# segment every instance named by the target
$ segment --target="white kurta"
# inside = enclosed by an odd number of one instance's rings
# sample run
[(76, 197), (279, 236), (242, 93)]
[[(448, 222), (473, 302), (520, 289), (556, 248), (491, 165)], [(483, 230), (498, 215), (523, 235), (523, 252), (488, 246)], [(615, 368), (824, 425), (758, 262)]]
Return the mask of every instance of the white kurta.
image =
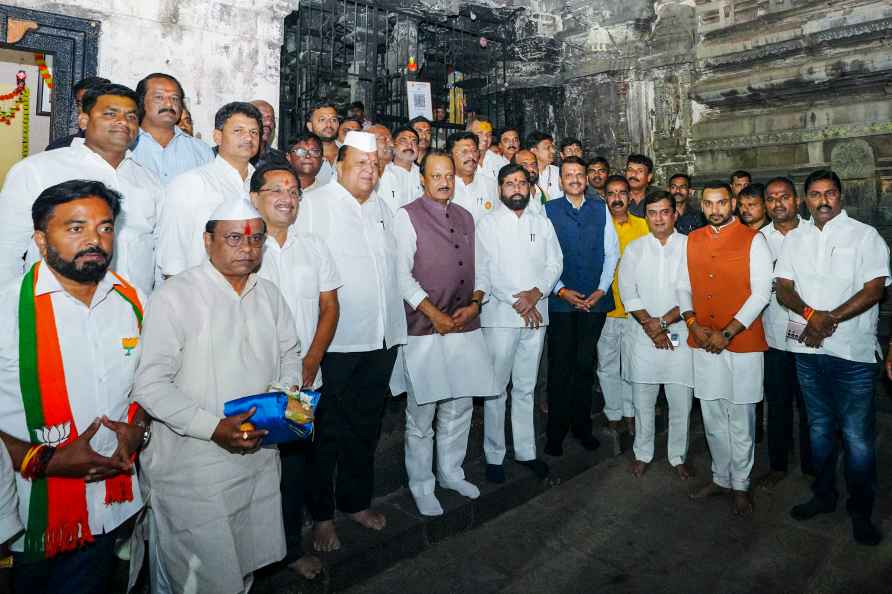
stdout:
[[(674, 232), (664, 245), (650, 233), (627, 244), (620, 262), (618, 280), (621, 297), (627, 312), (646, 310), (651, 317), (663, 316), (678, 304), (676, 289), (687, 246), (687, 236)], [(687, 343), (688, 327), (682, 320), (668, 326), (670, 334), (677, 336), (678, 347), (673, 350), (664, 350), (656, 348), (639, 323), (630, 316), (626, 327), (628, 331), (623, 350), (623, 375), (629, 382), (654, 384), (671, 383), (694, 387), (692, 353)]]
[(539, 175), (539, 179), (538, 183), (540, 187), (546, 194), (546, 202), (560, 197), (563, 195), (560, 183), (560, 171), (558, 167), (554, 165), (548, 165)]
[[(478, 329), (470, 332), (416, 336), (408, 336), (406, 346), (402, 349), (408, 380), (408, 390), (419, 404), (423, 404), (453, 398), (496, 395), (499, 391), (494, 382), (492, 361), (482, 331)], [(406, 303), (415, 310), (428, 295), (412, 274), (416, 250), (417, 235), (408, 214), (404, 209), (400, 209), (394, 218), (394, 226), (399, 254), (398, 268), (401, 294)]]
[(482, 161), (479, 165), (479, 170), (497, 181), (498, 178), (498, 174), (501, 168), (510, 163), (508, 159), (496, 153), (491, 150), (487, 150)]
[(0, 544), (4, 543), (24, 529), (18, 513), (18, 501), (15, 482), (15, 474), (9, 454), (3, 442), (0, 440)]
[(230, 453), (210, 440), (227, 401), (243, 396), (266, 392), (271, 382), (298, 383), (299, 347), (294, 321), (284, 297), (272, 283), (252, 275), (240, 296), (208, 261), (167, 281), (153, 296), (147, 311), (143, 333), (143, 355), (134, 386), (134, 397), (155, 420), (152, 440), (141, 456), (141, 467), (149, 497), (162, 567), (176, 592), (228, 594), (242, 591), (244, 577), (258, 568), (282, 559), (286, 552), (281, 508), (279, 450), (267, 446), (246, 456)]
[[(288, 304), (295, 321), (299, 341), (302, 346), (302, 355), (306, 354), (316, 334), (320, 310), (319, 301), (320, 293), (338, 289), (343, 284), (338, 273), (329, 249), (319, 237), (308, 233), (301, 233), (293, 226), (289, 231), (284, 245), (280, 246), (272, 236), (267, 237), (259, 276), (268, 279), (279, 288)], [(321, 369), (314, 380), (313, 388), (318, 389), (322, 384)]]
[[(128, 354), (121, 344), (123, 338), (139, 337), (139, 326), (131, 304), (113, 290), (113, 277), (107, 274), (99, 283), (89, 307), (66, 292), (50, 268), (41, 264), (35, 294), (51, 294), (70, 407), (78, 434), (83, 434), (95, 419), (104, 415), (117, 422), (126, 420), (136, 368), (142, 347), (138, 346)], [(17, 439), (30, 442), (20, 387), (18, 312), (21, 278), (5, 283), (0, 292), (0, 430)], [(86, 483), (86, 497), (90, 530), (94, 535), (109, 532), (122, 524), (142, 507), (137, 478), (133, 475), (134, 501), (105, 505), (105, 482)], [(89, 443), (100, 455), (111, 456), (117, 447), (117, 436), (103, 425)], [(15, 478), (21, 524), (27, 524), (31, 493), (31, 483), (16, 472)], [(11, 545), (12, 551), (23, 552), (24, 538), (19, 538)], [(140, 299), (145, 305), (145, 297), (140, 294)]]
[[(737, 353), (725, 350), (716, 355), (695, 347), (693, 354), (695, 395), (702, 400), (724, 399), (733, 404), (750, 404), (760, 402), (763, 396), (763, 352)], [(751, 294), (733, 317), (747, 329), (757, 319), (769, 301), (771, 293), (772, 264), (770, 251), (762, 234), (756, 234), (751, 243), (749, 257), (750, 286)], [(686, 251), (685, 249), (677, 292), (678, 303), (682, 312), (693, 310), (692, 292)]]
[[(20, 277), (40, 256), (32, 238), (34, 229), (31, 213), (32, 205), (42, 191), (56, 184), (75, 179), (83, 179), (99, 181), (122, 194), (121, 212), (116, 223), (116, 235), (112, 269), (146, 294), (151, 293), (154, 282), (156, 222), (163, 192), (162, 184), (156, 175), (136, 161), (132, 153), (128, 151), (118, 167), (114, 168), (98, 154), (86, 146), (83, 138), (75, 138), (69, 147), (39, 153), (19, 162), (11, 168), (6, 177), (0, 197), (0, 219), (3, 223), (3, 232), (0, 236), (0, 284)], [(24, 263), (21, 256), (28, 251)]]
[[(778, 302), (774, 283), (772, 283), (772, 291), (769, 304), (763, 312), (762, 317), (766, 340), (769, 346), (774, 349), (787, 350), (786, 339), (787, 326), (791, 317), (790, 311)], [(776, 229), (773, 224), (768, 224), (759, 231), (765, 238), (771, 253), (772, 261), (772, 268), (774, 269), (781, 254), (786, 236)]]
[(205, 226), (211, 214), (224, 200), (239, 199), (249, 200), (250, 179), (254, 169), (250, 164), (244, 181), (236, 169), (219, 155), (207, 165), (190, 170), (174, 179), (167, 187), (159, 221), (157, 261), (162, 275), (173, 276), (206, 260), (206, 253), (203, 237)]
[(424, 193), (422, 186), (419, 167), (413, 163), (409, 172), (393, 163), (388, 163), (380, 178), (375, 193), (387, 204), (391, 211), (395, 213), (403, 206), (413, 201)]
[(466, 184), (457, 174), (455, 178), (455, 188), (453, 198), (454, 203), (463, 207), (471, 213), (476, 223), (486, 214), (494, 211), (497, 206), (501, 206), (497, 181), (486, 174), (477, 171), (471, 184)]
[(302, 201), (296, 225), (299, 230), (316, 234), (325, 242), (331, 253), (343, 284), (338, 292), (340, 315), (337, 330), (329, 348), (330, 352), (365, 352), (406, 343), (406, 320), (398, 285), (396, 245), (392, 227), (392, 211), (373, 193), (362, 205), (335, 179)]
[(336, 172), (334, 164), (330, 162), (325, 158), (323, 156), (321, 167), (315, 179), (315, 185), (320, 187), (325, 185), (336, 178)]
[(481, 314), (481, 322), (484, 327), (501, 327), (524, 328), (524, 319), (514, 310), (513, 305), (517, 299), (514, 294), (537, 287), (543, 295), (536, 307), (542, 317), (544, 326), (548, 323), (548, 297), (561, 275), (563, 267), (563, 256), (554, 228), (550, 220), (543, 215), (525, 209), (520, 217), (505, 206), (480, 220), (476, 228), (475, 273), (475, 288), (484, 292), (486, 301)]
[[(792, 280), (799, 295), (809, 306), (817, 310), (830, 311), (841, 305), (863, 288), (865, 283), (878, 278), (884, 278), (885, 287), (890, 285), (889, 247), (875, 228), (855, 220), (842, 211), (819, 230), (811, 220), (802, 222), (785, 240), (782, 252), (775, 268), (775, 277)], [(834, 333), (824, 340), (820, 348), (815, 349), (793, 340), (786, 341), (788, 350), (795, 352), (825, 354), (852, 361), (872, 363), (882, 356), (876, 336), (880, 305), (874, 304), (871, 308), (855, 317), (840, 323)], [(791, 311), (790, 318), (803, 324), (806, 320)]]

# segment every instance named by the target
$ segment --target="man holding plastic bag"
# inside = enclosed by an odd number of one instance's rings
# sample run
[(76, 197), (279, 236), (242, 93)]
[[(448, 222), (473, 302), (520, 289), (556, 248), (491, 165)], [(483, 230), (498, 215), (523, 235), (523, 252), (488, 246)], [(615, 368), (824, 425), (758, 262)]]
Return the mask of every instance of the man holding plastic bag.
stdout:
[(280, 458), (276, 447), (263, 447), (268, 433), (252, 411), (225, 417), (225, 403), (241, 397), (266, 393), (272, 385), (294, 387), (299, 384), (300, 350), (294, 319), (279, 289), (253, 272), (259, 267), (267, 229), (259, 213), (242, 198), (227, 200), (212, 214), (203, 236), (209, 260), (168, 280), (150, 301), (143, 331), (143, 352), (134, 387), (134, 398), (157, 420), (152, 441), (140, 459), (151, 511), (140, 526), (148, 529), (150, 573), (153, 592), (209, 592), (233, 594), (249, 591), (255, 570), (283, 558), (286, 552), (280, 492)]

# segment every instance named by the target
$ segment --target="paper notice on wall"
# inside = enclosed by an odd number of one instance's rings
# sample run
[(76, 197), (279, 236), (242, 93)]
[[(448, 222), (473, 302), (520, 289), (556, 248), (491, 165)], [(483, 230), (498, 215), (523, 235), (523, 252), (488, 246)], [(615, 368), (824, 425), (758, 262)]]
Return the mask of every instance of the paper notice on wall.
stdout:
[(419, 116), (425, 117), (429, 120), (433, 120), (431, 89), (430, 83), (426, 82), (421, 82), (407, 81), (408, 116), (410, 120)]

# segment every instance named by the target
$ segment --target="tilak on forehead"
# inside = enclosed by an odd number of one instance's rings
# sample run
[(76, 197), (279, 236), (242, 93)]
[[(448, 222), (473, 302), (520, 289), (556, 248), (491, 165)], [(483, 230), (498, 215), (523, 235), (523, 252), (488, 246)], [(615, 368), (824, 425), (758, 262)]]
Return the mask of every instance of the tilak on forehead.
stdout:
[(246, 221), (244, 226), (244, 230), (243, 231), (244, 235), (251, 235), (252, 233), (251, 227), (249, 222), (247, 221)]

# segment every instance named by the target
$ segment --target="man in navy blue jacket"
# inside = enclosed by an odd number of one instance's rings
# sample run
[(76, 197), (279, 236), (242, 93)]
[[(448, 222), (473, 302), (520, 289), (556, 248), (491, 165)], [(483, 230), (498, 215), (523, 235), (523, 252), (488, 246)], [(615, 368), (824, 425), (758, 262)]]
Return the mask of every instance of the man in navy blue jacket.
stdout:
[(596, 345), (605, 322), (606, 313), (615, 307), (610, 288), (619, 258), (619, 247), (616, 233), (603, 201), (586, 199), (586, 163), (579, 157), (569, 157), (561, 163), (560, 174), (564, 195), (545, 204), (546, 214), (554, 226), (563, 254), (563, 273), (549, 298), (548, 395), (549, 412), (545, 453), (552, 456), (562, 456), (564, 439), (569, 429), (586, 449), (595, 450), (600, 444), (592, 434), (591, 411)]

